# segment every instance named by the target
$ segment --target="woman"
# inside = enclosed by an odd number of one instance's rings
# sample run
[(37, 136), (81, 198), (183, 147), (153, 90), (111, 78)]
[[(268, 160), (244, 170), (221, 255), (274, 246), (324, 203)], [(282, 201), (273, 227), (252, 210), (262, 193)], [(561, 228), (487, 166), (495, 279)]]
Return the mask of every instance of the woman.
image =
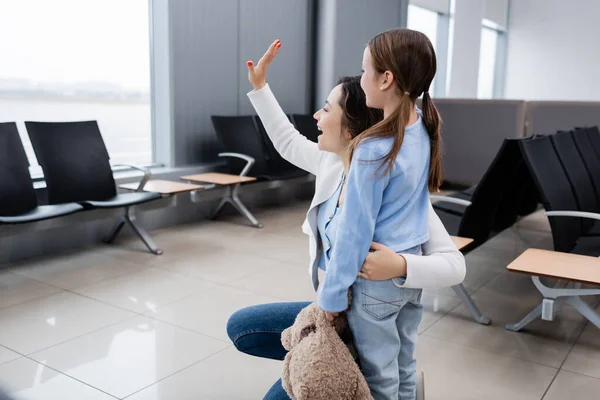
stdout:
[[(315, 194), (303, 225), (303, 232), (309, 235), (309, 250), (311, 258), (309, 269), (316, 290), (318, 286), (318, 268), (329, 245), (328, 240), (321, 227), (328, 222), (318, 219), (319, 207), (336, 207), (327, 200), (341, 191), (341, 182), (344, 170), (342, 159), (351, 140), (381, 119), (381, 114), (367, 107), (364, 93), (357, 78), (344, 79), (330, 93), (324, 107), (314, 115), (322, 132), (316, 144), (308, 140), (294, 128), (277, 102), (266, 82), (266, 72), (281, 46), (280, 41), (275, 41), (256, 66), (248, 61), (249, 79), (255, 89), (248, 95), (275, 147), (285, 159), (316, 176)], [(386, 280), (394, 278), (398, 287), (405, 288), (443, 287), (456, 285), (464, 280), (465, 270), (464, 258), (456, 247), (429, 203), (428, 216), (429, 240), (422, 245), (424, 257), (412, 254), (398, 254), (382, 245), (373, 242), (372, 251), (367, 256), (358, 276), (368, 280)], [(280, 341), (281, 332), (292, 324), (300, 310), (307, 306), (309, 302), (261, 304), (240, 310), (231, 316), (227, 326), (228, 334), (238, 350), (256, 356), (282, 360), (286, 355)], [(264, 399), (288, 399), (279, 380), (266, 395)], [(415, 307), (423, 307), (418, 301)]]

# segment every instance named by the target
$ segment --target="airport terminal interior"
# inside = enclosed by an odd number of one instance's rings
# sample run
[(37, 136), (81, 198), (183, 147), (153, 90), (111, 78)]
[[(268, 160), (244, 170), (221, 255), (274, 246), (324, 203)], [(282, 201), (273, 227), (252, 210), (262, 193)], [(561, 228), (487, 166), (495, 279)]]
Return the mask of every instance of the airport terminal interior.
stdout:
[[(600, 397), (600, 1), (586, 0), (0, 0), (0, 400), (273, 400), (273, 399), (354, 399), (347, 392), (325, 396), (333, 378), (322, 371), (337, 367), (335, 379), (349, 379), (350, 371), (371, 390), (364, 399), (466, 400), (597, 400)], [(389, 179), (380, 193), (378, 185), (353, 179), (362, 164), (352, 158), (348, 171), (344, 155), (371, 127), (363, 124), (356, 141), (346, 138), (352, 123), (337, 89), (365, 107), (383, 108), (382, 119), (393, 118), (386, 107), (375, 105), (374, 89), (385, 99), (409, 99), (417, 122), (432, 136), (440, 130), (442, 181), (438, 191), (422, 183), (424, 211), (394, 190), (401, 179)], [(389, 42), (389, 58), (398, 61), (380, 69), (364, 62), (389, 32), (424, 41), (435, 53)], [(341, 269), (362, 274), (342, 288), (352, 291), (351, 308), (331, 309), (328, 296)], [(364, 346), (366, 329), (382, 329), (384, 322), (396, 317), (398, 347), (383, 339), (367, 351)], [(369, 354), (391, 353), (394, 396), (379, 391), (383, 381)], [(428, 229), (417, 254), (407, 254), (383, 239)], [(409, 63), (427, 53), (436, 73), (412, 89), (403, 89), (422, 74), (424, 67), (398, 79)], [(425, 219), (398, 227), (395, 235), (385, 223), (401, 213), (424, 212)], [(347, 369), (333, 363), (334, 354), (319, 346), (323, 331), (337, 347), (335, 357), (346, 357)], [(299, 327), (304, 307), (316, 307), (317, 323)], [(419, 318), (413, 328), (414, 335), (401, 335), (412, 308)], [(349, 322), (347, 335), (335, 331), (327, 319)], [(415, 339), (414, 364), (402, 357)], [(412, 144), (412, 130), (402, 128), (404, 143)], [(357, 259), (356, 265), (336, 265), (336, 259)], [(431, 125), (433, 103), (442, 123)], [(400, 149), (397, 160), (415, 160)], [(283, 329), (299, 329), (287, 340)]]

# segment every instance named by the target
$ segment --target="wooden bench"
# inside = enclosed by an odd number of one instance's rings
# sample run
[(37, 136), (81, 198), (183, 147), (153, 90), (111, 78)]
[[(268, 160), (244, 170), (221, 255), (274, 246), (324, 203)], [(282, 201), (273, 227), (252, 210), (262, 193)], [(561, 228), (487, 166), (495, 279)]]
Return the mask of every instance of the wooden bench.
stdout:
[(256, 181), (256, 177), (219, 173), (202, 173), (204, 174), (189, 175), (180, 177), (180, 179), (191, 182), (208, 183), (217, 186), (223, 186), (227, 188), (226, 194), (224, 195), (216, 209), (211, 216), (211, 220), (217, 218), (224, 206), (228, 203), (232, 205), (237, 211), (249, 220), (252, 225), (257, 228), (262, 228), (263, 226), (243, 204), (238, 195), (239, 189), (243, 183)]
[[(461, 300), (470, 312), (474, 321), (480, 324), (485, 325), (491, 325), (491, 320), (489, 317), (482, 315), (480, 311), (476, 305), (468, 292), (462, 283), (452, 287), (455, 293)], [(453, 242), (460, 252), (474, 241), (472, 238), (468, 238), (455, 236), (451, 236)]]
[[(567, 304), (574, 308), (598, 328), (600, 328), (600, 315), (580, 296), (589, 296), (600, 295), (600, 289), (582, 289), (582, 284), (600, 285), (600, 259), (596, 257), (536, 249), (528, 249), (507, 266), (508, 271), (530, 275), (533, 282), (544, 298), (542, 302), (519, 322), (507, 325), (506, 330), (518, 331), (533, 321), (540, 317), (544, 320), (552, 321), (562, 305)], [(553, 287), (545, 286), (540, 280), (540, 276), (559, 280), (558, 284)], [(566, 287), (561, 287), (561, 281), (567, 281)]]

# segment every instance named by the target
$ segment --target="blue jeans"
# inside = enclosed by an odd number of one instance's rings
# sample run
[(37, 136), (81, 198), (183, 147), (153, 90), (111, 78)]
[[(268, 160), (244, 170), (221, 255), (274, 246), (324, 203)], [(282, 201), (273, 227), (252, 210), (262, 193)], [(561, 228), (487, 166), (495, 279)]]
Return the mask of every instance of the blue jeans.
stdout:
[[(375, 399), (414, 399), (416, 395), (416, 363), (414, 353), (417, 336), (417, 329), (422, 317), (423, 307), (420, 303), (422, 290), (398, 288), (392, 281), (370, 281), (359, 278), (352, 287), (353, 295), (352, 304), (347, 314), (353, 335), (354, 345), (358, 349), (360, 365)], [(287, 352), (281, 344), (281, 333), (294, 323), (296, 317), (301, 310), (308, 306), (311, 302), (289, 302), (258, 305), (245, 308), (233, 313), (227, 324), (228, 335), (235, 347), (241, 352), (258, 357), (279, 360), (283, 360)], [(266, 394), (263, 400), (290, 400), (279, 379)]]
[(347, 315), (363, 373), (375, 400), (411, 400), (416, 398), (416, 362), (414, 352), (418, 334), (417, 329), (422, 317), (423, 307), (420, 302), (422, 290), (401, 288), (395, 285), (392, 280), (382, 281), (372, 281), (358, 278), (352, 287), (352, 303)]
[[(236, 311), (229, 319), (227, 325), (227, 332), (235, 347), (241, 352), (263, 358), (283, 360), (287, 352), (281, 344), (281, 333), (294, 323), (296, 317), (301, 310), (310, 304), (310, 302), (290, 302), (288, 303), (276, 303), (252, 306)], [(262, 400), (289, 400), (289, 397), (283, 388), (280, 378), (271, 388)]]

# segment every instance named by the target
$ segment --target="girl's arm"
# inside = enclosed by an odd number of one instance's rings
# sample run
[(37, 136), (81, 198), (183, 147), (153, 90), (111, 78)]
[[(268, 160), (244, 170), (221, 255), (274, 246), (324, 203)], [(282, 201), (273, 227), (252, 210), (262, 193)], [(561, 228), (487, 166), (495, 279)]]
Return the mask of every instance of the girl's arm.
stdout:
[(348, 289), (355, 281), (362, 264), (368, 253), (375, 230), (375, 225), (383, 200), (383, 193), (391, 177), (387, 173), (382, 176), (379, 167), (382, 163), (374, 160), (381, 160), (381, 155), (376, 153), (367, 146), (360, 145), (355, 149), (347, 179), (345, 198), (335, 241), (330, 260), (327, 266), (326, 276), (318, 296), (318, 303), (321, 309), (327, 312), (332, 313), (344, 311), (348, 305)]

